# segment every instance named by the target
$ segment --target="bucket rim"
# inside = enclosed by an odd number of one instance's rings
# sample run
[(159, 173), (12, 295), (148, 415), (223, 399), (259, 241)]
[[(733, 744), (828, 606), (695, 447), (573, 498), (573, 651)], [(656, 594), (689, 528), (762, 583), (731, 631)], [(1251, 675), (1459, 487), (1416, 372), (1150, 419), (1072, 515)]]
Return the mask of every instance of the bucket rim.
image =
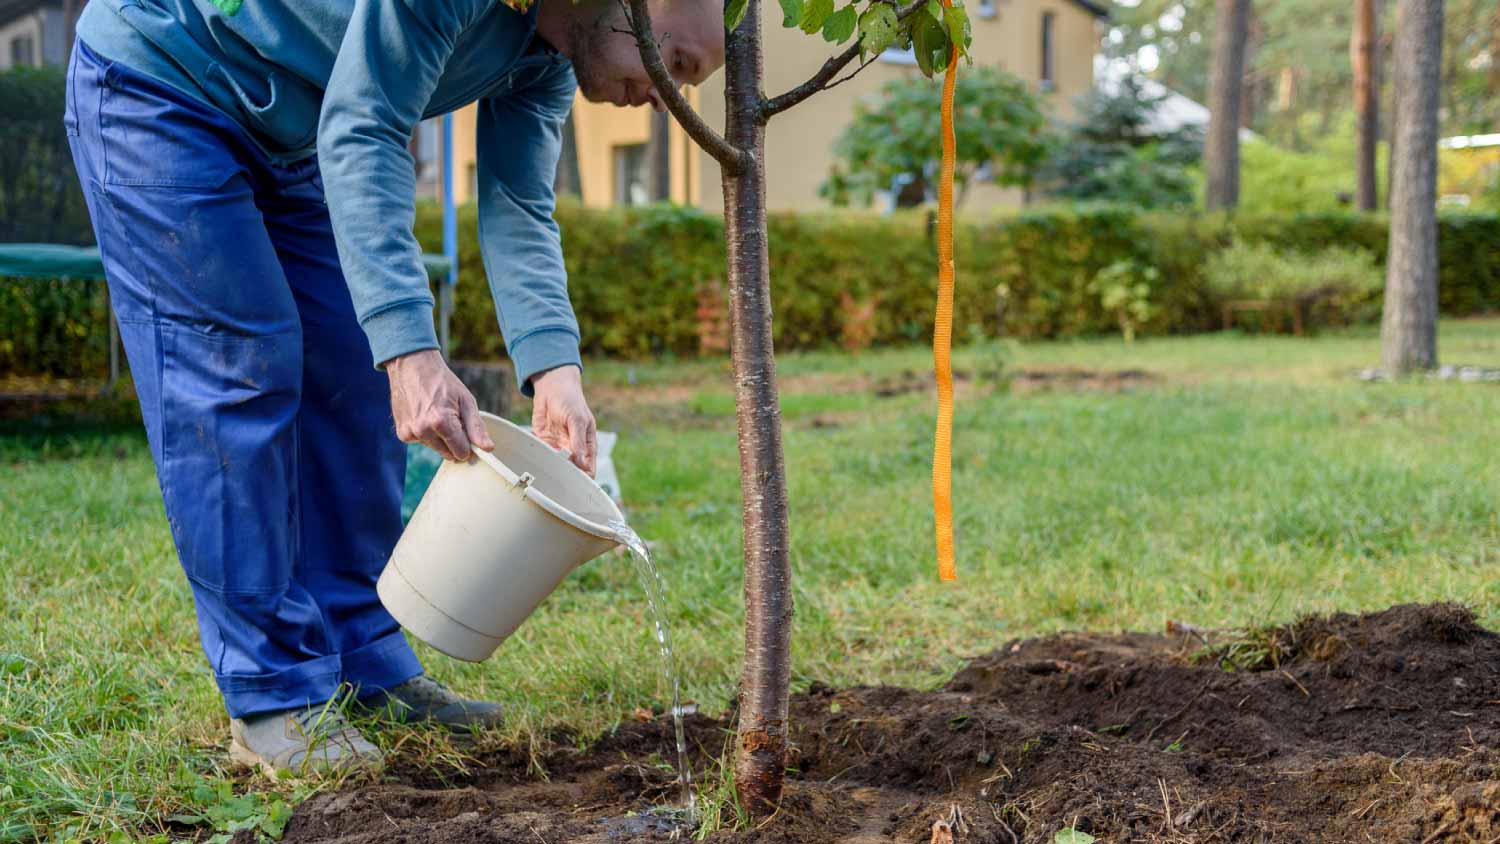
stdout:
[[(618, 543), (623, 541), (619, 530), (583, 516), (562, 505), (529, 482), (525, 482), (497, 456), (485, 450), (475, 448), (470, 451), (473, 456), (497, 473), (511, 487), (525, 486), (521, 497), (535, 504), (548, 513), (573, 527), (598, 538)], [(618, 507), (596, 482), (569, 460), (563, 459), (565, 466), (597, 489), (614, 517), (622, 526), (626, 520)], [(558, 454), (557, 450), (528, 430), (499, 416), (480, 410), (480, 416), (486, 420), (500, 423), (517, 433), (529, 438), (546, 447), (551, 453)]]

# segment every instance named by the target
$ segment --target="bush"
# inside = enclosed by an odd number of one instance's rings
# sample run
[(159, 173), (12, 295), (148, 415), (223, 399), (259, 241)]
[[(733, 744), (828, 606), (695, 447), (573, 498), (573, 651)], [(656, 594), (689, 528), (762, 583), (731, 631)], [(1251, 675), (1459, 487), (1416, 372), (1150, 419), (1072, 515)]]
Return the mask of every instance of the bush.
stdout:
[[(1209, 287), (1204, 272), (1211, 257), (1235, 244), (1268, 244), (1285, 257), (1316, 256), (1337, 243), (1343, 257), (1314, 267), (1347, 269), (1347, 250), (1361, 249), (1378, 268), (1385, 258), (1386, 222), (1382, 216), (1344, 212), (1292, 215), (1198, 215), (1151, 213), (1115, 206), (1032, 209), (1001, 220), (955, 226), (958, 272), (955, 337), (996, 336), (1004, 298), (1004, 334), (1027, 339), (1095, 335), (1120, 331), (1122, 307), (1138, 335), (1217, 330), (1223, 298)], [(706, 297), (725, 296), (722, 219), (696, 210), (663, 205), (600, 212), (565, 203), (557, 212), (585, 354), (627, 357), (700, 354)], [(936, 291), (934, 244), (928, 215), (915, 211), (882, 216), (859, 213), (772, 214), (768, 221), (777, 349), (831, 347), (846, 342), (852, 331), (874, 345), (928, 341)], [(1500, 252), (1481, 245), (1500, 239), (1500, 215), (1444, 215), (1441, 221), (1441, 306), (1448, 316), (1500, 310)], [(454, 336), (459, 357), (491, 359), (504, 354), (475, 241), (463, 237)], [(1150, 304), (1147, 308), (1106, 297), (1097, 277), (1120, 261), (1132, 268), (1130, 300)], [(427, 250), (440, 249), (440, 214), (434, 206), (419, 211), (417, 232)], [(1324, 314), (1337, 323), (1369, 316), (1369, 307), (1350, 299), (1351, 312)], [(879, 298), (872, 320), (844, 302), (864, 303)], [(473, 231), (474, 209), (460, 209), (460, 232)]]
[(0, 242), (48, 242), (87, 245), (94, 241), (78, 178), (73, 167), (63, 121), (66, 82), (61, 68), (17, 67), (0, 73), (0, 154)]
[(1266, 243), (1250, 244), (1240, 242), (1210, 257), (1204, 269), (1204, 280), (1209, 291), (1222, 299), (1247, 299), (1271, 301), (1290, 301), (1300, 299), (1345, 297), (1367, 297), (1380, 291), (1384, 279), (1372, 256), (1362, 249), (1334, 247), (1309, 255), (1284, 252)]
[(1290, 326), (1296, 331), (1327, 324), (1365, 320), (1379, 313), (1376, 304), (1385, 279), (1370, 253), (1362, 249), (1335, 247), (1309, 254), (1286, 252), (1267, 243), (1237, 243), (1211, 256), (1204, 268), (1204, 285), (1215, 297), (1225, 302), (1258, 302), (1270, 305), (1271, 317), (1292, 316), (1290, 320), (1259, 321), (1261, 328)]
[[(1136, 335), (1217, 330), (1224, 297), (1210, 286), (1205, 271), (1214, 256), (1233, 246), (1269, 246), (1284, 262), (1330, 249), (1352, 250), (1363, 250), (1378, 268), (1384, 261), (1387, 232), (1384, 217), (1346, 212), (1292, 215), (1217, 215), (1156, 213), (1106, 206), (1034, 209), (998, 221), (960, 222), (955, 231), (958, 268), (955, 337), (993, 337), (1007, 335), (1026, 339), (1096, 335), (1121, 331), (1122, 315)], [(700, 354), (721, 331), (710, 324), (725, 309), (723, 219), (696, 210), (666, 206), (594, 212), (570, 203), (558, 208), (572, 298), (582, 327), (584, 353), (626, 358)], [(928, 342), (936, 292), (936, 259), (930, 217), (915, 210), (884, 217), (863, 213), (773, 214), (768, 221), (776, 344), (782, 349)], [(14, 342), (0, 357), (0, 367), (15, 372), (47, 371), (58, 360), (98, 359), (105, 349), (98, 286), (0, 283), (0, 335)], [(1500, 214), (1443, 215), (1440, 219), (1440, 307), (1445, 315), (1462, 316), (1500, 309)], [(476, 242), (474, 208), (459, 211), (461, 274), (453, 323), (455, 353), (465, 359), (496, 360), (505, 354)], [(430, 252), (441, 248), (441, 212), (436, 206), (420, 207), (415, 233)], [(1342, 322), (1369, 317), (1370, 305), (1357, 297), (1310, 315), (1314, 322)], [(58, 346), (66, 340), (80, 344), (70, 357)], [(877, 302), (871, 314), (862, 305)]]

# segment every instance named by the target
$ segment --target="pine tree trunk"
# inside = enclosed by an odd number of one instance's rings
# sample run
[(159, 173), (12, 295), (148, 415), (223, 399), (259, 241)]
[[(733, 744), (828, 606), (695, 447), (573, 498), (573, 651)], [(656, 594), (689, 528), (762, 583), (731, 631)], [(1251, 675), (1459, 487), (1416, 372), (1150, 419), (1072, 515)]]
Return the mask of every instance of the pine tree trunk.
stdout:
[(1217, 21), (1214, 47), (1213, 72), (1209, 94), (1210, 119), (1205, 148), (1206, 187), (1205, 204), (1209, 210), (1234, 208), (1237, 204), (1239, 195), (1239, 136), (1244, 64), (1251, 0), (1217, 0)]
[(760, 113), (762, 69), (760, 3), (751, 3), (742, 22), (726, 42), (726, 139), (751, 157), (741, 172), (723, 176), (731, 319), (731, 354), (736, 402), (742, 491), (746, 621), (744, 666), (739, 693), (738, 755), (735, 765), (736, 787), (741, 805), (755, 818), (766, 818), (779, 808), (786, 765), (792, 607), (787, 498), (779, 403), (773, 349), (765, 200), (764, 127)]
[(574, 121), (571, 113), (566, 119), (562, 130), (561, 147), (554, 184), (555, 193), (559, 196), (568, 195), (576, 197), (581, 196), (581, 181)]
[(1350, 46), (1352, 63), (1357, 146), (1356, 155), (1356, 205), (1362, 211), (1374, 211), (1378, 205), (1376, 167), (1379, 130), (1378, 115), (1378, 70), (1379, 56), (1378, 20), (1375, 0), (1355, 0), (1355, 24)]
[(1390, 235), (1382, 328), (1382, 365), (1393, 376), (1437, 365), (1436, 345), (1438, 274), (1436, 202), (1438, 118), (1443, 37), (1443, 0), (1400, 0), (1400, 23), (1396, 35), (1393, 62), (1393, 86), (1399, 91), (1394, 122), (1394, 145), (1399, 154), (1392, 167)]
[(647, 154), (648, 164), (648, 184), (651, 201), (658, 202), (671, 200), (670, 173), (671, 158), (670, 153), (670, 135), (671, 115), (665, 112), (652, 112)]

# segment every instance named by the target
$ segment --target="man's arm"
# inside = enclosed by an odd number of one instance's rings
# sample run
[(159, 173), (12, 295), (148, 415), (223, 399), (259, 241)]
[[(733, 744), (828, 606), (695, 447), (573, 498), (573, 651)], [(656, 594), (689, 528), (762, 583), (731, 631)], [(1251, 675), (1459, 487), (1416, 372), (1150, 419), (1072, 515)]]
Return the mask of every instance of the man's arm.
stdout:
[(415, 176), (407, 142), (432, 95), (460, 34), (491, 7), (495, 0), (357, 0), (324, 96), (319, 128), (318, 155), (340, 260), (359, 320), (369, 340), (375, 364), (385, 367), (391, 383), (392, 410), (398, 436), (405, 442), (424, 442), (448, 459), (469, 459), (471, 447), (493, 449), (472, 395), (451, 372), (439, 353), (432, 318), (433, 300), (412, 228), (415, 214)]
[(533, 430), (552, 446), (572, 451), (574, 462), (592, 475), (596, 451), (595, 421), (582, 394), (578, 327), (568, 295), (559, 230), (553, 216), (555, 205), (554, 179), (561, 146), (561, 130), (572, 103), (576, 82), (569, 64), (557, 64), (524, 89), (480, 101), (477, 127), (479, 228), (481, 250), (500, 325), (523, 394), (534, 397)]

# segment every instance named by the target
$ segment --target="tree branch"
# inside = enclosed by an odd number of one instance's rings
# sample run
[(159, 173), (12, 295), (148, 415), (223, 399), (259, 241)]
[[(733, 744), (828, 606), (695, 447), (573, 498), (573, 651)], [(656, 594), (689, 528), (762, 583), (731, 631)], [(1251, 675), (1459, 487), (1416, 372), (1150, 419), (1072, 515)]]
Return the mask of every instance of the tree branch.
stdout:
[(747, 154), (732, 144), (708, 125), (686, 100), (665, 65), (653, 32), (646, 0), (629, 0), (628, 17), (645, 69), (662, 100), (684, 130), (697, 144), (715, 158), (727, 173), (738, 173), (743, 168)]
[[(800, 85), (778, 96), (761, 101), (761, 113), (763, 121), (798, 104), (815, 93), (825, 90), (848, 79), (875, 60), (873, 56), (847, 77), (833, 82), (836, 75), (860, 54), (860, 41), (857, 32), (855, 41), (841, 53), (828, 59), (814, 76)], [(917, 0), (897, 12), (897, 21), (903, 21), (925, 5), (926, 0)]]

